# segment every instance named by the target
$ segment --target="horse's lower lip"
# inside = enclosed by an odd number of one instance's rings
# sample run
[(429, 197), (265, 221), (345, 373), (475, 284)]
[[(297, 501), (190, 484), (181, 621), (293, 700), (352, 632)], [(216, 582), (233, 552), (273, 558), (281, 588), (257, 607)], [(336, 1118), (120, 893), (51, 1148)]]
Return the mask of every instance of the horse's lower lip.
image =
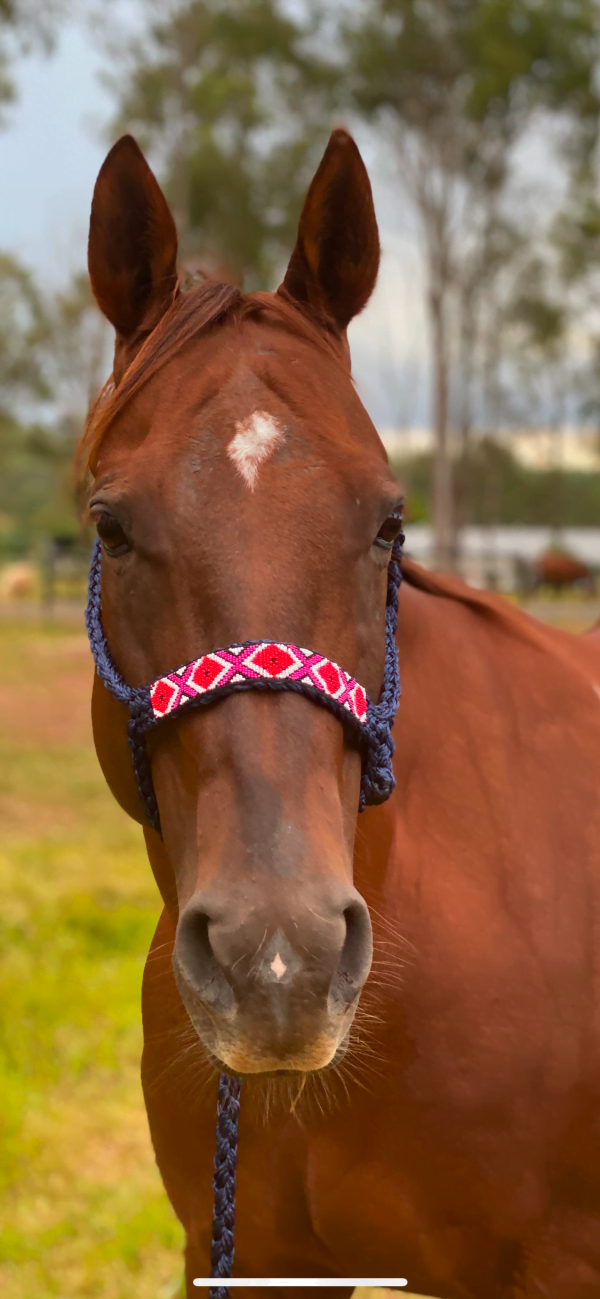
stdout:
[(306, 1076), (322, 1074), (336, 1067), (344, 1057), (348, 1048), (349, 1038), (349, 1030), (348, 1030), (328, 1064), (313, 1070), (308, 1069), (302, 1070), (284, 1067), (280, 1069), (247, 1073), (241, 1072), (231, 1067), (222, 1061), (207, 1048), (204, 1048), (208, 1061), (221, 1073), (243, 1080), (264, 1080), (287, 1077), (296, 1079)]

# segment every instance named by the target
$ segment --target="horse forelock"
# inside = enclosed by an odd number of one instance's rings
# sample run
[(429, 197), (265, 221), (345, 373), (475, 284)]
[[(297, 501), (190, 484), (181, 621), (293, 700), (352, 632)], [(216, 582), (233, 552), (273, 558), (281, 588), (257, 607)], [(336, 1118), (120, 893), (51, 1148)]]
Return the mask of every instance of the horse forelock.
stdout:
[(314, 320), (298, 306), (279, 293), (259, 292), (246, 295), (234, 286), (207, 278), (188, 289), (177, 288), (172, 302), (155, 327), (143, 340), (118, 384), (111, 375), (92, 405), (76, 454), (77, 479), (82, 485), (94, 472), (96, 457), (105, 434), (126, 403), (173, 357), (190, 341), (229, 321), (253, 318), (292, 334), (323, 351), (337, 364), (344, 364), (329, 321), (325, 318), (321, 321)]

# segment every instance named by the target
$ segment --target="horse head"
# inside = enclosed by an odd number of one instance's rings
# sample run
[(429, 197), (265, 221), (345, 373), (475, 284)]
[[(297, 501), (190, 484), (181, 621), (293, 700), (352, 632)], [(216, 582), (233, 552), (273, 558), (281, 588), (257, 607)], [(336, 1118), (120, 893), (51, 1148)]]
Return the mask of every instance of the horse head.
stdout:
[[(347, 669), (376, 701), (383, 682), (387, 567), (399, 523), (399, 493), (380, 440), (353, 387), (346, 328), (372, 293), (378, 269), (379, 243), (369, 180), (353, 139), (335, 130), (308, 192), (291, 261), (278, 292), (249, 294), (207, 279), (184, 291), (176, 270), (177, 240), (173, 218), (155, 178), (131, 136), (116, 143), (98, 175), (91, 216), (88, 264), (96, 300), (116, 331), (114, 374), (92, 413), (84, 442), (89, 510), (102, 544), (102, 622), (112, 657), (125, 681), (139, 687), (210, 650), (256, 640), (308, 646)], [(162, 834), (145, 826), (149, 857), (176, 930), (172, 964), (181, 999), (210, 1059), (239, 1074), (318, 1070), (341, 1058), (373, 953), (368, 907), (352, 883), (362, 753), (355, 732), (301, 693), (247, 690), (181, 713), (151, 732), (148, 747)], [(96, 679), (93, 703), (95, 743), (108, 783), (125, 809), (143, 823), (126, 740), (126, 711)]]

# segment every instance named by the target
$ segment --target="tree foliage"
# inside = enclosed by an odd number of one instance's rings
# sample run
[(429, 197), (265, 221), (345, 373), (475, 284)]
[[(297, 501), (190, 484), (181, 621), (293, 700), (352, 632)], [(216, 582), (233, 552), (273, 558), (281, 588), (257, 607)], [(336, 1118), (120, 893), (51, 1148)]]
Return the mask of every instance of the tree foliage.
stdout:
[[(463, 370), (463, 428), (469, 427), (468, 403), (475, 353), (482, 351), (488, 381), (497, 361), (497, 324), (499, 313), (493, 294), (512, 254), (522, 255), (522, 235), (503, 206), (510, 181), (513, 155), (536, 113), (553, 114), (560, 123), (563, 164), (579, 175), (594, 153), (600, 110), (596, 76), (600, 47), (600, 10), (595, 0), (427, 0), (372, 0), (346, 23), (346, 41), (351, 60), (350, 91), (357, 109), (385, 130), (398, 158), (400, 175), (420, 215), (428, 278), (427, 288), (433, 364), (432, 381), (436, 447), (433, 491), (438, 563), (452, 564), (454, 509), (448, 437), (448, 393), (451, 365)], [(453, 354), (452, 334), (462, 340), (459, 355)], [(501, 248), (501, 255), (494, 260), (493, 247)]]
[(596, 69), (600, 47), (600, 13), (596, 0), (479, 0), (476, 5), (469, 0), (372, 0), (358, 23), (347, 24), (346, 37), (352, 60), (353, 94), (360, 109), (370, 115), (380, 114), (418, 136), (446, 177), (455, 175), (462, 181), (492, 189), (504, 182), (507, 162), (506, 147), (517, 140), (535, 108), (568, 114), (570, 153), (576, 142), (580, 156), (586, 156), (596, 140), (600, 103), (596, 86)]
[(69, 0), (0, 0), (0, 106), (14, 99), (16, 93), (12, 72), (12, 65), (16, 54), (35, 48), (51, 49), (59, 21), (69, 8)]
[(333, 79), (330, 68), (305, 50), (305, 28), (283, 13), (278, 0), (239, 0), (234, 7), (222, 0), (177, 0), (169, 5), (145, 0), (146, 31), (123, 47), (113, 46), (120, 65), (111, 82), (119, 105), (113, 128), (131, 130), (155, 162), (176, 216), (185, 258), (252, 288), (269, 286), (274, 268), (292, 247), (299, 209), (316, 160), (326, 140), (327, 121), (322, 108)]
[(41, 351), (46, 334), (46, 322), (42, 298), (30, 272), (9, 255), (0, 253), (0, 418), (16, 417), (23, 408), (48, 395), (43, 373)]
[[(464, 523), (483, 526), (508, 525), (567, 527), (597, 527), (600, 516), (600, 473), (558, 469), (535, 469), (523, 466), (512, 455), (509, 448), (492, 439), (483, 439), (470, 448), (466, 456), (456, 465), (456, 476), (464, 491)], [(422, 455), (409, 460), (397, 460), (394, 467), (407, 493), (408, 548), (410, 552), (410, 524), (431, 520), (430, 504), (432, 467), (432, 456)]]
[(0, 525), (4, 516), (6, 527), (0, 527), (0, 540), (19, 549), (25, 537), (54, 532), (77, 531), (78, 525), (73, 501), (72, 462), (74, 450), (90, 402), (110, 368), (110, 333), (92, 298), (87, 275), (81, 273), (59, 293), (42, 294), (29, 272), (12, 258), (0, 254)]
[[(482, 510), (509, 517), (488, 485), (494, 476), (532, 522), (530, 499), (509, 474), (505, 453), (478, 450), (474, 435), (534, 406), (551, 413), (558, 427), (565, 410), (564, 393), (577, 380), (584, 409), (600, 411), (600, 205), (598, 175), (600, 0), (320, 0), (138, 0), (139, 27), (126, 37), (119, 27), (119, 6), (103, 3), (115, 109), (110, 133), (130, 129), (150, 155), (176, 215), (184, 265), (199, 266), (252, 289), (274, 285), (293, 247), (299, 209), (333, 121), (365, 124), (397, 163), (398, 175), (419, 216), (426, 269), (437, 451), (420, 482), (434, 496), (434, 521), (446, 539), (438, 557), (452, 563), (452, 527)], [(51, 299), (43, 295), (23, 266), (0, 256), (0, 471), (4, 473), (0, 510), (17, 509), (30, 523), (43, 517), (43, 491), (63, 498), (71, 447), (90, 397), (108, 368), (107, 341), (82, 274)], [(532, 124), (550, 120), (568, 185), (567, 203), (547, 237), (532, 228), (512, 189), (514, 156)], [(49, 43), (70, 0), (0, 0), (0, 103), (11, 95), (10, 56), (33, 41)], [(576, 375), (569, 341), (584, 319), (590, 342), (585, 383)], [(547, 479), (549, 511), (559, 499)], [(529, 471), (514, 470), (522, 485)]]

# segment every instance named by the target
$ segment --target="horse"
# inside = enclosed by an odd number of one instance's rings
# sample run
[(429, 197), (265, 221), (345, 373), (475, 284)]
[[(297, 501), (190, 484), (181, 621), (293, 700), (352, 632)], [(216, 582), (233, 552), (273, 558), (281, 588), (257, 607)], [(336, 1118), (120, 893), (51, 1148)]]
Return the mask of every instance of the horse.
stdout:
[(594, 575), (589, 566), (579, 559), (565, 551), (557, 548), (550, 548), (541, 554), (533, 564), (534, 588), (537, 592), (547, 586), (556, 594), (571, 589), (584, 591), (589, 596), (596, 594), (596, 583)]
[[(599, 1299), (600, 1282), (600, 635), (576, 637), (537, 623), (506, 601), (405, 561), (397, 639), (404, 692), (395, 727), (395, 791), (388, 801), (360, 812), (361, 744), (340, 719), (299, 693), (247, 690), (167, 720), (147, 741), (161, 832), (149, 825), (138, 795), (127, 737), (128, 709), (95, 678), (92, 700), (93, 737), (106, 782), (123, 809), (141, 825), (163, 906), (144, 972), (142, 1078), (153, 1148), (169, 1199), (185, 1230), (186, 1294), (210, 1267), (212, 1157), (218, 1071), (243, 1078), (239, 1144), (235, 1274), (298, 1280), (280, 1296), (314, 1294), (303, 1278), (389, 1277), (440, 1299)], [(207, 278), (182, 290), (174, 220), (156, 179), (132, 137), (117, 141), (99, 172), (90, 215), (89, 270), (95, 299), (116, 331), (113, 375), (93, 409), (79, 452), (85, 500), (102, 545), (102, 620), (111, 655), (124, 679), (135, 688), (211, 649), (266, 637), (313, 647), (348, 669), (376, 701), (383, 682), (386, 569), (399, 525), (399, 487), (352, 381), (347, 327), (371, 296), (378, 272), (379, 242), (369, 178), (355, 142), (340, 128), (333, 133), (305, 200), (290, 264), (278, 292), (249, 294)], [(331, 991), (345, 984), (344, 1009)]]

